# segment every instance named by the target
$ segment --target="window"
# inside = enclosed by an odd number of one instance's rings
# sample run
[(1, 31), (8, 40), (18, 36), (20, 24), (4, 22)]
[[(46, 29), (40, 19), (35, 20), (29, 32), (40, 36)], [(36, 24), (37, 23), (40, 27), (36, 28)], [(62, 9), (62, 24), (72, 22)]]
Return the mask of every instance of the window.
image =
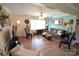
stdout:
[(36, 30), (45, 29), (45, 20), (31, 20), (31, 30)]

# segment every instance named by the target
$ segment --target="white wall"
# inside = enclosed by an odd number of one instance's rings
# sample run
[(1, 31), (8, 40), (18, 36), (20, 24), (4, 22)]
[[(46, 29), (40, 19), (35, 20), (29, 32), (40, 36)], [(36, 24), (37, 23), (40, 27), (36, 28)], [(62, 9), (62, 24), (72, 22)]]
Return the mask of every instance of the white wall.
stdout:
[[(24, 29), (26, 25), (24, 21), (26, 20), (24, 19), (29, 19), (30, 20), (35, 19), (39, 19), (37, 17), (29, 16), (22, 15), (18, 14), (11, 14), (10, 17), (12, 26), (13, 25), (17, 25), (17, 36), (25, 36), (25, 34)], [(20, 24), (17, 24), (17, 20), (20, 20)]]
[(71, 31), (75, 32), (76, 30), (76, 22), (77, 18), (78, 17), (74, 16), (74, 22), (72, 28), (73, 26), (73, 30)]

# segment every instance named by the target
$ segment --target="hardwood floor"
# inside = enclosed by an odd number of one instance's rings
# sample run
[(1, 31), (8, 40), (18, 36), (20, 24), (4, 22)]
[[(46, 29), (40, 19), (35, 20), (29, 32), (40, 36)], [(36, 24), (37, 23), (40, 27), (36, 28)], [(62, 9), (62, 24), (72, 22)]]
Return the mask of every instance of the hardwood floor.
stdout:
[(39, 49), (43, 47), (48, 43), (52, 41), (49, 41), (40, 35), (35, 35), (35, 37), (34, 35), (32, 39), (26, 38), (24, 37), (20, 38), (21, 44), (24, 48), (32, 49), (35, 50)]
[(34, 35), (32, 39), (30, 39), (23, 37), (20, 38), (21, 44), (21, 46), (25, 48), (25, 49), (38, 50), (39, 50), (41, 55), (50, 56), (63, 56), (64, 54), (64, 56), (68, 55), (72, 56), (70, 55), (75, 55), (75, 50), (72, 48), (71, 50), (67, 49), (67, 46), (61, 46), (63, 47), (59, 48), (59, 40), (54, 38), (52, 38), (52, 41), (50, 41), (40, 35), (35, 35), (35, 37)]

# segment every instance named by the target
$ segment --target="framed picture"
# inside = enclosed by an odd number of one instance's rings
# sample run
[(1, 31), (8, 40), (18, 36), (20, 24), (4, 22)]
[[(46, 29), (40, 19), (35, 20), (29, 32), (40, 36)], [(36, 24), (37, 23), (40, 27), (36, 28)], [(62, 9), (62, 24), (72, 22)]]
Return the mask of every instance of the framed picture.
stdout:
[(54, 24), (58, 25), (62, 25), (63, 23), (63, 19), (61, 18), (57, 18), (54, 20)]
[(69, 22), (69, 24), (73, 24), (73, 20), (72, 18)]
[(77, 19), (76, 23), (77, 21), (77, 25), (79, 25), (79, 19)]
[(28, 24), (29, 24), (29, 19), (25, 19), (25, 23)]

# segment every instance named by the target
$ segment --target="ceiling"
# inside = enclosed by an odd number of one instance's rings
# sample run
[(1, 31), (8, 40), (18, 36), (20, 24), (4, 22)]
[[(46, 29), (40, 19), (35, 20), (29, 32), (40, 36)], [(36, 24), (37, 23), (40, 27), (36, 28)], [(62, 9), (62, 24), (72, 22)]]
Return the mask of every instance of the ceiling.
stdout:
[(72, 3), (72, 5), (78, 9), (79, 9), (79, 3)]
[(62, 11), (63, 12), (73, 15), (78, 16), (79, 14), (79, 3), (42, 3), (49, 8), (54, 9), (55, 8)]
[(38, 3), (4, 3), (6, 4), (2, 4), (4, 5), (9, 9), (11, 13), (16, 14), (20, 14), (34, 16), (39, 16), (41, 11), (42, 11), (44, 16), (47, 17), (57, 16), (66, 15), (78, 15), (79, 13), (79, 5), (78, 7), (79, 4), (76, 3), (74, 4), (60, 3), (40, 3), (42, 4)]

